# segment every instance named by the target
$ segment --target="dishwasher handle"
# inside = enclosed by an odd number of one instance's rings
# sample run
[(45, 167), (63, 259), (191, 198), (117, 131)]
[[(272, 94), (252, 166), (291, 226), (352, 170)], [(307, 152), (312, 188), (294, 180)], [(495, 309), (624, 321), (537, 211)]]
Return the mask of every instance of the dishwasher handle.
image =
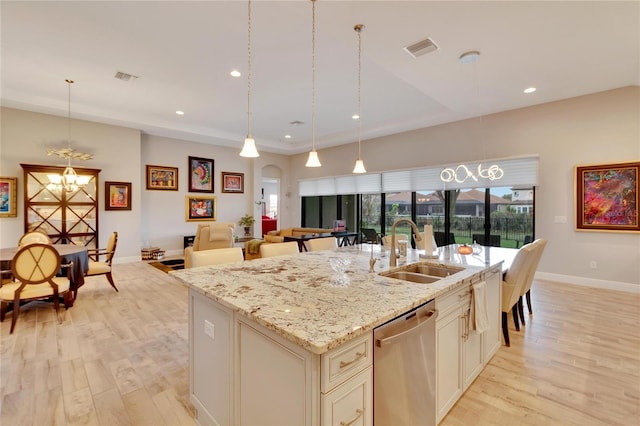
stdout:
[(383, 338), (376, 338), (375, 344), (379, 347), (383, 347), (393, 343), (396, 340), (400, 339), (402, 336), (411, 332), (417, 328), (421, 327), (433, 321), (437, 318), (437, 310), (433, 309), (425, 310), (421, 312), (417, 312), (411, 320), (414, 324), (407, 328), (397, 333), (387, 337)]

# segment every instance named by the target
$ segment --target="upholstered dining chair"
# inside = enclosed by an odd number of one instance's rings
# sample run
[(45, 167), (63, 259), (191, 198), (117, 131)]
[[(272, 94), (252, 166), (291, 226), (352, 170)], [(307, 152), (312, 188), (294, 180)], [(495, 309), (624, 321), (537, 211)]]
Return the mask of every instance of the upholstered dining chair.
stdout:
[(299, 254), (299, 247), (297, 241), (291, 241), (289, 242), (278, 243), (262, 244), (260, 247), (260, 253), (262, 258), (294, 254)]
[(518, 332), (520, 329), (518, 317), (518, 302), (521, 292), (525, 285), (527, 279), (530, 266), (535, 259), (535, 246), (528, 244), (519, 249), (511, 265), (502, 280), (502, 327), (504, 340), (506, 346), (510, 346), (508, 327), (508, 312), (512, 310), (515, 328)]
[(316, 238), (308, 240), (307, 243), (309, 251), (314, 252), (312, 251), (331, 250), (338, 248), (337, 241), (337, 237), (324, 237), (322, 238)]
[(43, 232), (37, 231), (30, 231), (26, 233), (19, 239), (18, 246), (22, 247), (28, 244), (37, 243), (47, 244), (51, 244), (51, 241), (48, 235)]
[[(105, 275), (111, 286), (117, 291), (118, 291), (112, 276), (112, 261), (116, 250), (118, 238), (118, 232), (113, 232), (110, 236), (106, 248), (102, 249), (94, 249), (88, 250), (90, 259), (89, 261), (88, 272), (84, 275), (88, 276)], [(101, 256), (104, 256), (104, 261), (100, 260)], [(74, 294), (75, 297), (78, 294)]]
[(362, 237), (361, 239), (361, 243), (369, 243), (380, 244), (382, 239), (383, 235), (372, 228), (361, 228)]
[(527, 280), (524, 285), (518, 302), (518, 309), (521, 323), (525, 326), (525, 321), (523, 303), (523, 298), (525, 296), (528, 308), (529, 315), (533, 315), (532, 309), (530, 292), (533, 282), (535, 274), (548, 240), (540, 238), (542, 239), (537, 239), (531, 243), (535, 248), (534, 259), (529, 268)]
[(196, 251), (192, 253), (191, 262), (191, 267), (193, 268), (201, 266), (205, 266), (223, 264), (227, 263), (242, 262), (244, 258), (241, 247), (233, 247), (231, 248), (225, 248), (215, 249)]
[(7, 283), (0, 287), (0, 321), (4, 321), (9, 303), (12, 303), (12, 321), (9, 333), (13, 333), (20, 309), (20, 302), (52, 298), (57, 316), (59, 313), (59, 295), (63, 296), (66, 309), (71, 306), (70, 290), (70, 279), (66, 277), (55, 277), (62, 266), (70, 266), (61, 264), (61, 258), (57, 251), (50, 244), (32, 243), (20, 248), (11, 261), (11, 272), (16, 282)]

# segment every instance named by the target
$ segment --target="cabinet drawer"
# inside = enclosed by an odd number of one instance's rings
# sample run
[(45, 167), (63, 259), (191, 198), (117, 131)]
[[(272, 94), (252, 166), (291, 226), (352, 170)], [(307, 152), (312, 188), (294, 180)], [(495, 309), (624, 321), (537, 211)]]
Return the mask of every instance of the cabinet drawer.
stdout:
[(436, 307), (439, 316), (445, 315), (449, 310), (453, 308), (457, 308), (459, 305), (465, 298), (470, 297), (470, 280), (465, 280), (462, 285), (448, 294), (444, 296), (436, 298)]
[(328, 393), (321, 396), (321, 424), (325, 426), (364, 426), (373, 424), (372, 411), (372, 386), (373, 382), (372, 375), (372, 368), (371, 366), (366, 369)]
[(366, 367), (372, 364), (373, 360), (372, 333), (370, 332), (323, 355), (321, 363), (321, 390), (324, 394), (340, 383), (344, 381)]

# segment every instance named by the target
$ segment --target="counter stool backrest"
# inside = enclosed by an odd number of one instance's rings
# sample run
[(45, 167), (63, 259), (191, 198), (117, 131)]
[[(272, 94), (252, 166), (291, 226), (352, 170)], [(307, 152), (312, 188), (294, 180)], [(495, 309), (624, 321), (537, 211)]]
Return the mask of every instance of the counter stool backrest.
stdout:
[(310, 251), (332, 250), (337, 248), (337, 237), (325, 237), (321, 238), (310, 239), (307, 243)]
[(215, 265), (238, 262), (242, 262), (244, 259), (241, 247), (233, 247), (231, 248), (225, 248), (205, 250), (196, 251), (192, 253), (192, 258), (191, 267)]
[(300, 253), (299, 252), (298, 242), (292, 241), (291, 242), (275, 243), (262, 244), (260, 247), (260, 253), (263, 258), (278, 256), (294, 254)]

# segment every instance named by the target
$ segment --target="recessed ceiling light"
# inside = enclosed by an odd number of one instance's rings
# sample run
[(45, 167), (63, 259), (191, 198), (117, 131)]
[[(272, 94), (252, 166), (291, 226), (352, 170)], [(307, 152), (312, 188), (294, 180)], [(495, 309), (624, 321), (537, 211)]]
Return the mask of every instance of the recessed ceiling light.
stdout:
[(241, 76), (241, 73), (237, 70), (232, 70), (230, 73), (230, 74), (232, 77), (236, 77), (236, 78)]
[(293, 137), (289, 134), (286, 134), (284, 137), (287, 139), (291, 139)]
[(529, 87), (524, 90), (524, 93), (532, 93), (536, 91), (536, 88), (534, 87)]
[(480, 51), (469, 51), (464, 53), (459, 56), (459, 62), (464, 64), (473, 63), (474, 63), (479, 60), (480, 55)]
[(183, 115), (185, 114), (184, 111), (178, 110), (176, 112), (177, 115)]
[(299, 126), (304, 124), (304, 122), (297, 120), (291, 122), (288, 124), (295, 126)]
[(354, 114), (352, 117), (352, 119), (356, 120), (360, 118), (361, 117), (357, 114)]

